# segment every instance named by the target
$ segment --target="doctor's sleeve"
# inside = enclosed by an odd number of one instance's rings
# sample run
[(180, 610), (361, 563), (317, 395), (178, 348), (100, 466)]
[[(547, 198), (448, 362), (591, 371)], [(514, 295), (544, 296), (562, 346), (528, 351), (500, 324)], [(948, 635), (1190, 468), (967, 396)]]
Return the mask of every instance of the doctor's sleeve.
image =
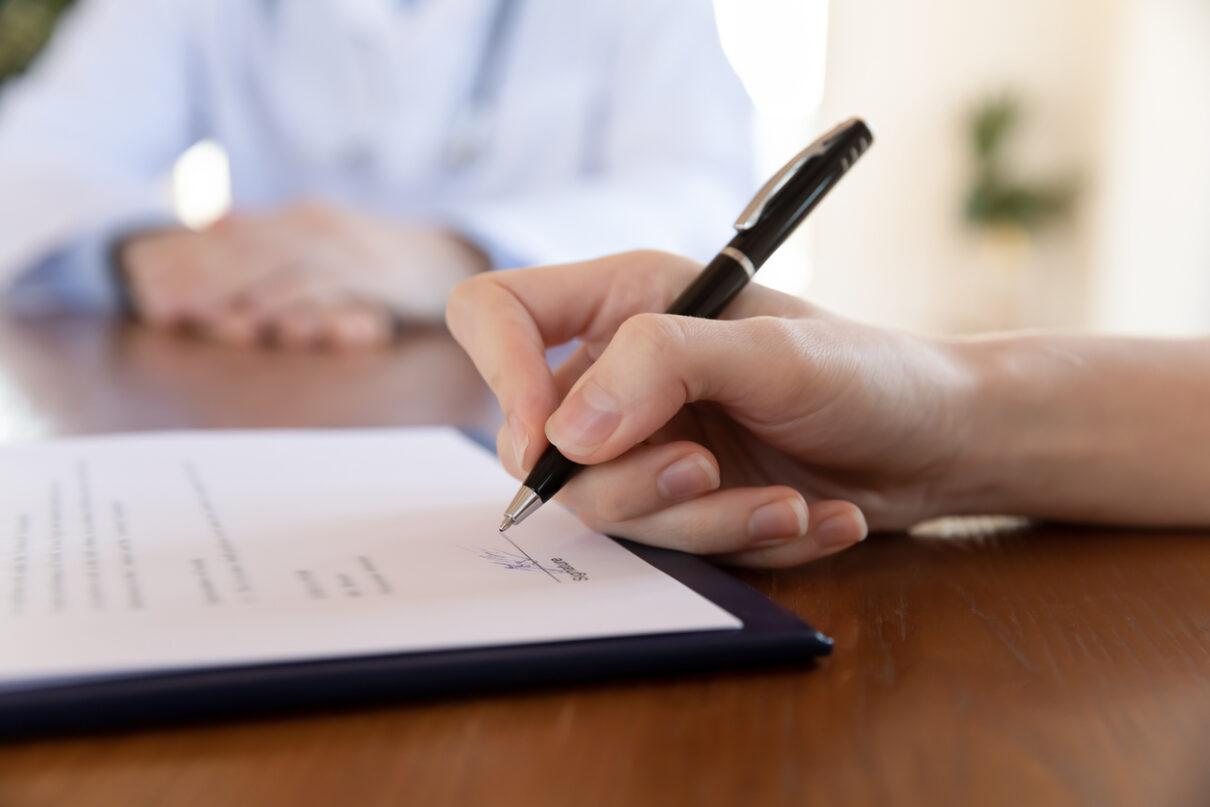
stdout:
[(627, 0), (618, 4), (621, 29), (608, 73), (612, 76), (604, 98), (603, 127), (589, 171), (566, 186), (522, 193), (457, 211), (454, 223), (491, 256), (501, 256), (496, 266), (565, 262), (636, 248), (658, 248), (708, 260), (728, 238), (732, 222), (754, 189), (751, 103), (722, 50), (709, 0)]
[(159, 184), (163, 174), (194, 138), (192, 52), (183, 10), (189, 3), (158, 0), (82, 0), (66, 17), (50, 44), (29, 72), (0, 94), (0, 288), (54, 304), (104, 304), (112, 302), (106, 255), (109, 237), (132, 225), (164, 221), (171, 216)]

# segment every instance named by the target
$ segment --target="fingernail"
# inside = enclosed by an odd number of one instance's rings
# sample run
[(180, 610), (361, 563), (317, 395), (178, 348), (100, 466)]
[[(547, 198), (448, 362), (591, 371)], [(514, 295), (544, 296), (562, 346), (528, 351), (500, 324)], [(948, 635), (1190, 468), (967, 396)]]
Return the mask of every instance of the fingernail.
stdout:
[(615, 431), (621, 420), (619, 408), (611, 396), (594, 384), (590, 382), (585, 384), (563, 403), (547, 423), (547, 437), (565, 453), (580, 455), (589, 454)]
[(525, 457), (529, 442), (528, 432), (517, 415), (513, 414), (509, 416), (507, 420), (512, 440), (517, 467), (522, 470), (527, 470), (525, 463)]
[(762, 506), (753, 512), (748, 523), (748, 533), (756, 548), (777, 545), (805, 534), (808, 526), (808, 515), (804, 504), (799, 498), (787, 498)]
[(868, 534), (868, 527), (863, 515), (859, 510), (831, 516), (817, 525), (815, 532), (815, 540), (818, 547), (822, 549), (840, 549), (862, 541)]
[(713, 490), (720, 484), (718, 473), (712, 464), (699, 454), (693, 454), (671, 464), (660, 473), (657, 479), (657, 489), (661, 497), (667, 500), (677, 500)]

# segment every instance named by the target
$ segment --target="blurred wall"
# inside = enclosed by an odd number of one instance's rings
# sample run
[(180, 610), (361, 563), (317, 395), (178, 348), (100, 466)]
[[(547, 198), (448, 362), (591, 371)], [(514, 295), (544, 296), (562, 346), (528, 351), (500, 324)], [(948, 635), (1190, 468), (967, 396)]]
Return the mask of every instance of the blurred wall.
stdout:
[(1113, 91), (1105, 129), (1106, 140), (1095, 259), (1096, 272), (1092, 289), (1093, 324), (1099, 328), (1150, 334), (1185, 334), (1210, 331), (1210, 4), (1204, 0), (1125, 0), (1116, 60), (1107, 78)]
[[(918, 0), (912, 3), (877, 0), (848, 0), (832, 4), (826, 89), (821, 117), (826, 122), (858, 113), (867, 119), (876, 135), (876, 146), (820, 209), (813, 223), (815, 272), (810, 297), (835, 309), (882, 323), (929, 331), (966, 331), (1020, 324), (1087, 323), (1088, 272), (1097, 238), (1086, 204), (1066, 227), (1014, 249), (992, 249), (963, 224), (960, 211), (970, 174), (970, 153), (965, 119), (974, 103), (1009, 88), (1023, 98), (1026, 113), (1016, 161), (1023, 173), (1080, 171), (1089, 192), (1095, 192), (1109, 95), (1105, 77), (1114, 59), (1120, 15), (1119, 0), (1018, 0), (1014, 4), (984, 0)], [(1015, 264), (1008, 272), (1023, 277), (1005, 279), (1004, 262)], [(985, 313), (1006, 306), (1011, 310), (993, 317)], [(1005, 300), (1025, 288), (1023, 299)]]

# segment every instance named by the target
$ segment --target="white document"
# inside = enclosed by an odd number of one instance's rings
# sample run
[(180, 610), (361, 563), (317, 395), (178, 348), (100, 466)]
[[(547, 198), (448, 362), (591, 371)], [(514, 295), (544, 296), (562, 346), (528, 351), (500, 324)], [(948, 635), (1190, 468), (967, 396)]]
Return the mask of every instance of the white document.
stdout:
[(739, 620), (602, 535), (589, 531), (561, 506), (549, 505), (504, 535), (496, 531), (502, 512), (518, 486), (490, 455), (451, 429), (303, 432), (203, 432), (82, 438), (0, 449), (0, 689), (39, 681), (137, 672), (742, 627)]

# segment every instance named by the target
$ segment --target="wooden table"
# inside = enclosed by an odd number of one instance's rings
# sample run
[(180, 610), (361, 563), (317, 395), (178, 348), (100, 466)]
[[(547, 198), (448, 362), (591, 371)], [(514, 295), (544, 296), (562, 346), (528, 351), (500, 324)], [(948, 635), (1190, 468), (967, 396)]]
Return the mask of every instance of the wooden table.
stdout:
[[(1210, 535), (1137, 533), (1047, 528), (956, 540), (877, 536), (845, 554), (793, 571), (743, 574), (750, 583), (836, 638), (835, 656), (816, 666), (621, 682), (403, 704), (391, 708), (0, 745), (0, 805), (507, 805), (1094, 804), (1208, 804), (1210, 794)], [(394, 351), (370, 355), (297, 356), (222, 349), (84, 319), (26, 322), (0, 319), (0, 435), (9, 440), (72, 433), (178, 427), (325, 426), (492, 422), (490, 403), (464, 356), (442, 334), (420, 334)]]

